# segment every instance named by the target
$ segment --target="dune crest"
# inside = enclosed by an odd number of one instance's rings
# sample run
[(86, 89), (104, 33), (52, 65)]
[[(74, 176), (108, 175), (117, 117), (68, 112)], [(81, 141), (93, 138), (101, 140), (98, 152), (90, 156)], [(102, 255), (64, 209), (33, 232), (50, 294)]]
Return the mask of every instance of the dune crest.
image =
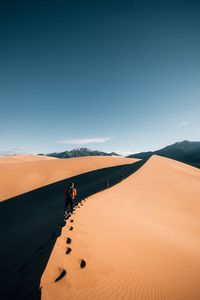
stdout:
[[(139, 171), (117, 185), (88, 199), (84, 203), (68, 221), (56, 243), (41, 281), (42, 291), (42, 299), (76, 299), (85, 300), (91, 299), (100, 300), (104, 299), (119, 300), (125, 299), (150, 300), (198, 300), (200, 293), (199, 278), (200, 262), (200, 170), (164, 157), (153, 156)], [(67, 271), (67, 276), (58, 283), (53, 283), (58, 274), (61, 267)], [(71, 238), (70, 251), (66, 256), (67, 243), (67, 238)], [(81, 269), (80, 263), (82, 259), (86, 262), (85, 268)], [(68, 230), (73, 223), (73, 231)]]
[(0, 158), (0, 201), (2, 201), (18, 195), (57, 181), (90, 171), (113, 166), (133, 163), (139, 160), (137, 159), (131, 159), (119, 157), (108, 157), (104, 156), (82, 157), (76, 158), (60, 159), (36, 155), (38, 156), (31, 155), (27, 156), (21, 155), (16, 156), (4, 157)]
[(43, 155), (12, 155), (10, 156), (4, 156), (0, 157), (0, 164), (3, 163), (16, 163), (25, 162), (36, 161), (40, 161), (47, 160), (56, 159), (56, 158)]

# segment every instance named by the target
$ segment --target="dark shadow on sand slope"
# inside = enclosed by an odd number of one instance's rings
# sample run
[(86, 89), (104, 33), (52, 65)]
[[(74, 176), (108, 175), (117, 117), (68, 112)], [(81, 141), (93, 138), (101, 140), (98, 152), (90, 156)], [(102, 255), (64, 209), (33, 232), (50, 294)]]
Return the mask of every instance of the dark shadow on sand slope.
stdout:
[(57, 238), (61, 233), (61, 226), (63, 223), (63, 213), (65, 200), (63, 190), (70, 182), (74, 182), (78, 192), (76, 199), (76, 204), (87, 197), (105, 188), (105, 180), (109, 178), (109, 187), (121, 181), (121, 173), (125, 178), (139, 169), (146, 161), (140, 161), (135, 163), (131, 164), (106, 168), (89, 172), (64, 180), (49, 185), (18, 196), (0, 203), (0, 299), (31, 299), (35, 300), (40, 299), (41, 293), (39, 288), (40, 284), (40, 280), (49, 258)]

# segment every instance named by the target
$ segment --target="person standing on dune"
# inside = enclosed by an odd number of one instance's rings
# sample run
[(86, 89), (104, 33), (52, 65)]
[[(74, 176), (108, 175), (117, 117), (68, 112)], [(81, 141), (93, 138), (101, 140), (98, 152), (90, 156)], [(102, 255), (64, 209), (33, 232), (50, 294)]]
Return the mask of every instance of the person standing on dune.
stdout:
[(67, 208), (68, 204), (70, 204), (71, 212), (72, 214), (73, 212), (74, 200), (77, 194), (77, 191), (75, 187), (74, 188), (74, 183), (72, 183), (67, 187), (69, 188), (65, 189), (64, 194), (66, 198), (64, 213), (66, 216), (67, 212)]
[(108, 177), (105, 181), (105, 188), (108, 189), (109, 187), (109, 181)]

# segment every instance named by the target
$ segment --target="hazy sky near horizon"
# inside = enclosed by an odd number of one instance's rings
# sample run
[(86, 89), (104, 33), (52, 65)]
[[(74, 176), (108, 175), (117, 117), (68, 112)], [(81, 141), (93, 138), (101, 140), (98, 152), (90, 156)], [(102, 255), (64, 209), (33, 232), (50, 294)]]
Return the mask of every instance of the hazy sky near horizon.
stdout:
[(74, 1), (61, 0), (4, 1), (0, 6), (0, 153), (23, 152), (45, 153), (56, 151), (70, 150), (75, 147), (84, 147), (107, 151), (118, 151), (122, 153), (131, 153), (157, 149), (177, 141), (186, 140), (200, 140), (200, 4), (199, 0), (177, 1), (125, 1), (112, 0)]

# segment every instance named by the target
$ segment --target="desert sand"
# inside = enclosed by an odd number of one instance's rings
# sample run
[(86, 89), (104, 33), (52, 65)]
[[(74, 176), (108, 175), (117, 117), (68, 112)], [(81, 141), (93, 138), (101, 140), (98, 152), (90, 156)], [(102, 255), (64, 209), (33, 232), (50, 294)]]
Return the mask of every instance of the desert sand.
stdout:
[[(200, 263), (200, 170), (176, 161), (154, 155), (140, 170), (118, 184), (107, 190), (96, 194), (82, 202), (71, 217), (67, 220), (67, 224), (62, 231), (62, 235), (58, 238), (42, 277), (41, 283), (42, 299), (47, 300), (62, 299), (81, 300), (123, 300), (127, 299), (146, 300), (200, 300), (200, 287), (199, 283)], [(62, 280), (55, 282), (56, 278), (64, 271)], [(82, 259), (86, 262), (86, 266), (81, 269), (80, 264)]]
[(57, 181), (67, 178), (90, 171), (107, 167), (128, 164), (137, 161), (137, 159), (131, 159), (119, 157), (100, 157), (100, 156), (63, 159), (58, 159), (45, 156), (29, 155), (16, 155), (18, 156), (2, 157), (0, 159), (0, 201), (2, 201), (21, 194)]
[(0, 163), (16, 163), (20, 162), (35, 161), (49, 160), (56, 159), (56, 158), (48, 156), (42, 155), (25, 155), (21, 154), (19, 155), (2, 156), (0, 156)]
[[(78, 191), (76, 199), (76, 203), (105, 188), (105, 180), (109, 177), (110, 186), (120, 182), (122, 173), (125, 178), (134, 172), (143, 165), (143, 161), (131, 159), (111, 157), (89, 157), (61, 160), (42, 157), (24, 157), (20, 156), (3, 159), (0, 165), (1, 169), (1, 190), (4, 191), (4, 195), (16, 196), (0, 203), (1, 216), (0, 221), (0, 264), (1, 268), (0, 275), (0, 298), (6, 300), (14, 299), (19, 300), (27, 299), (32, 300), (39, 300), (41, 295), (40, 284), (41, 277), (44, 271), (57, 239), (65, 223), (63, 219), (64, 207), (66, 200), (63, 191), (73, 179)], [(24, 190), (26, 193), (21, 194)]]

